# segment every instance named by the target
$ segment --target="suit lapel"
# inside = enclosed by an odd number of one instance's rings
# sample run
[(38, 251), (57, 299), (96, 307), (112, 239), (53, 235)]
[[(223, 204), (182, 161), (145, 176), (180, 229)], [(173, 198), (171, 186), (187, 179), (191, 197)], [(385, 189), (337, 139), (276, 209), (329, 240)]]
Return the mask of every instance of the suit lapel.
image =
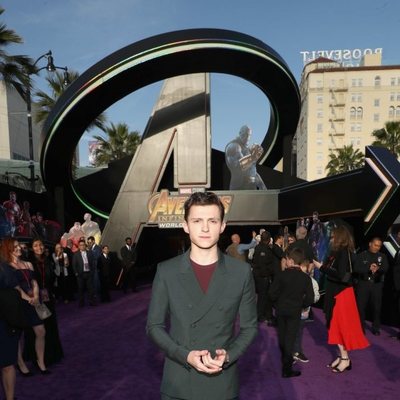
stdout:
[(226, 273), (227, 272), (223, 254), (219, 251), (217, 266), (210, 281), (207, 293), (203, 293), (198, 282), (191, 265), (189, 256), (190, 250), (184, 254), (180, 272), (180, 281), (189, 297), (192, 301), (195, 307), (192, 317), (192, 322), (195, 322), (202, 318), (215, 303), (222, 296), (225, 289)]
[(227, 272), (224, 260), (224, 257), (221, 252), (219, 252), (218, 263), (210, 282), (207, 293), (204, 295), (202, 301), (199, 305), (192, 317), (192, 322), (195, 322), (201, 319), (220, 298), (223, 297), (226, 286), (226, 272)]
[(182, 262), (181, 264), (179, 277), (181, 285), (182, 285), (186, 293), (194, 305), (197, 306), (201, 302), (204, 295), (202, 291), (195, 275), (192, 268), (190, 260), (190, 248), (182, 257)]

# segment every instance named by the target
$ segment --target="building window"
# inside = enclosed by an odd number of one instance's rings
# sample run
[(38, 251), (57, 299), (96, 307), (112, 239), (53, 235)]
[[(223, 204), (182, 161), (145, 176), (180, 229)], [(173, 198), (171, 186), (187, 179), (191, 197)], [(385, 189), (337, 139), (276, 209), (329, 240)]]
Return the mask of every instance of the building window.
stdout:
[(316, 143), (319, 147), (320, 146), (324, 143), (323, 142), (322, 138), (317, 138)]
[(389, 118), (393, 118), (394, 117), (394, 113), (395, 109), (392, 105), (390, 108), (389, 106)]
[(381, 85), (381, 78), (380, 76), (376, 76), (374, 80), (374, 83), (375, 87), (380, 87)]
[(374, 105), (375, 107), (379, 107), (380, 105), (380, 99), (374, 99)]
[(357, 83), (359, 87), (362, 87), (363, 85), (363, 79), (359, 78), (361, 79), (358, 79)]
[(362, 107), (358, 107), (356, 111), (356, 119), (358, 120), (363, 118), (363, 109)]
[(336, 84), (336, 82), (333, 78), (330, 82), (330, 87), (334, 88)]
[(351, 128), (350, 126), (351, 130), (350, 128), (351, 132), (355, 132), (356, 129), (355, 124), (351, 124)]
[(362, 94), (358, 94), (357, 98), (357, 102), (362, 102)]
[(362, 128), (361, 124), (356, 124), (356, 130), (357, 132), (361, 132)]
[(320, 89), (323, 87), (322, 80), (317, 80), (316, 82), (316, 86), (319, 90)]
[(321, 95), (317, 95), (316, 100), (317, 100), (317, 104), (322, 104), (323, 102), (323, 96)]
[(323, 124), (319, 123), (318, 125), (317, 123), (317, 133), (322, 133), (323, 131)]
[(350, 140), (351, 145), (356, 146), (360, 146), (361, 144), (361, 137), (351, 137)]
[(323, 160), (323, 153), (321, 152), (317, 152), (316, 155), (316, 160), (321, 161)]
[(390, 101), (395, 101), (395, 94), (396, 93), (392, 92), (390, 94)]
[(400, 93), (397, 93), (397, 101), (400, 101)]
[(352, 79), (351, 81), (351, 85), (352, 87), (356, 87), (357, 85), (357, 80), (356, 79)]
[(350, 110), (350, 119), (353, 120), (356, 118), (356, 109), (355, 107), (351, 107)]
[(394, 78), (391, 78), (390, 82), (391, 86), (395, 86), (396, 84), (396, 78), (392, 77)]
[(317, 167), (316, 172), (317, 175), (322, 175), (323, 174), (323, 170), (322, 167), (318, 166), (320, 167)]
[(396, 109), (396, 118), (399, 118), (400, 116), (400, 106), (397, 106)]
[(373, 117), (374, 122), (379, 122), (379, 113), (375, 113)]
[(323, 110), (317, 110), (317, 118), (323, 118)]

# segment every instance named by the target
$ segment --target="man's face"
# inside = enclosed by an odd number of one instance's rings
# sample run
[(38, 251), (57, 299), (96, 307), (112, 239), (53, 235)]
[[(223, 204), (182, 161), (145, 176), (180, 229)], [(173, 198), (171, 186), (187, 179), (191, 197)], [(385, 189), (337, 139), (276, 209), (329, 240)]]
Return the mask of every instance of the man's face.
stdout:
[(82, 242), (79, 242), (79, 250), (82, 251), (86, 251), (86, 243)]
[(195, 205), (190, 208), (187, 221), (184, 221), (183, 228), (185, 232), (189, 234), (192, 246), (202, 249), (210, 249), (217, 245), (220, 234), (225, 230), (225, 223), (221, 220), (219, 207), (216, 205), (207, 205), (203, 206)]
[(126, 243), (129, 247), (130, 245), (131, 247), (132, 241), (131, 239), (127, 239), (126, 242)]
[(91, 239), (89, 239), (88, 238), (87, 243), (90, 248), (94, 243), (95, 242)]
[(382, 245), (382, 241), (377, 239), (375, 239), (369, 243), (369, 251), (372, 253), (376, 253), (381, 250)]

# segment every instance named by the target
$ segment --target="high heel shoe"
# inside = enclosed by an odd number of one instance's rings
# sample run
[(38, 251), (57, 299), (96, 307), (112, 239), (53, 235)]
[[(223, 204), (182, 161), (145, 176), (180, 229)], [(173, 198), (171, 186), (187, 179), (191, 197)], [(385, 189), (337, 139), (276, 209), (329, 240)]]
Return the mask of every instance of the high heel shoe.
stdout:
[(28, 372), (23, 372), (18, 364), (17, 363), (16, 367), (20, 374), (24, 377), (29, 377), (33, 376), (33, 373), (32, 372), (28, 370)]
[(43, 370), (39, 365), (37, 361), (36, 360), (35, 365), (39, 371), (42, 375), (47, 375), (51, 373), (47, 368)]
[[(337, 373), (342, 373), (346, 371), (350, 371), (352, 368), (352, 363), (350, 359), (348, 358), (340, 358), (341, 360), (337, 366), (333, 368), (332, 367), (332, 372)], [(342, 361), (349, 361), (349, 362), (348, 366), (343, 369), (340, 369), (339, 366), (340, 365)]]
[(337, 356), (331, 363), (326, 365), (326, 367), (330, 368), (334, 368), (338, 366), (341, 360), (341, 357), (339, 356)]

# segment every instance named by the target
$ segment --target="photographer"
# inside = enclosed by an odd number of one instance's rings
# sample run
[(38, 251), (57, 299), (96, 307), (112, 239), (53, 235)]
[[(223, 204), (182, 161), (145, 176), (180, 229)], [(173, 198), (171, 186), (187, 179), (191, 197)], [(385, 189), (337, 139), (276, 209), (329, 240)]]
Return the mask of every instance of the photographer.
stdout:
[(362, 324), (365, 332), (365, 319), (368, 306), (372, 308), (372, 325), (371, 330), (374, 335), (380, 335), (380, 317), (382, 301), (382, 295), (384, 276), (388, 269), (388, 261), (386, 255), (380, 252), (382, 245), (382, 241), (379, 237), (375, 237), (370, 240), (368, 249), (358, 254), (356, 260), (354, 267), (354, 271), (357, 278), (356, 293), (357, 303)]

